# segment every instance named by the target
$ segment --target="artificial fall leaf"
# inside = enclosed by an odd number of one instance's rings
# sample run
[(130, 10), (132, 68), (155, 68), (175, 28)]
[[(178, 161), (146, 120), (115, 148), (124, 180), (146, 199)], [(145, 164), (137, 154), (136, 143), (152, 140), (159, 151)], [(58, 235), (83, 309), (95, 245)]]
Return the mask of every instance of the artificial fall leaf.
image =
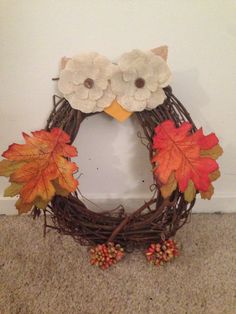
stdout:
[(18, 162), (7, 160), (6, 159), (1, 161), (0, 162), (0, 176), (3, 176), (8, 177), (18, 169), (25, 163), (23, 162)]
[(55, 180), (53, 181), (53, 185), (54, 187), (56, 192), (54, 192), (58, 195), (64, 196), (68, 196), (69, 192), (61, 187), (58, 181), (59, 180)]
[(19, 194), (21, 190), (23, 185), (22, 184), (14, 183), (13, 181), (9, 187), (5, 189), (4, 193), (4, 197), (13, 197)]
[(19, 198), (16, 203), (15, 206), (20, 214), (26, 213), (30, 211), (32, 208), (34, 204), (32, 203), (24, 203), (21, 198)]
[(211, 183), (210, 174), (218, 170), (218, 164), (214, 159), (222, 154), (222, 150), (218, 144), (218, 138), (212, 133), (206, 136), (203, 133), (202, 129), (197, 130), (195, 133), (192, 133), (192, 125), (187, 122), (183, 123), (178, 129), (172, 120), (167, 120), (156, 127), (153, 142), (153, 147), (155, 150), (155, 154), (152, 161), (155, 163), (155, 167), (154, 172), (158, 180), (164, 185), (166, 185), (172, 173), (174, 173), (180, 191), (184, 192), (187, 188), (186, 197), (188, 200), (192, 199), (194, 193), (194, 189), (203, 192), (207, 192)]
[(211, 182), (217, 180), (220, 176), (221, 175), (219, 170), (217, 170), (215, 171), (210, 174), (209, 173), (209, 178)]
[[(212, 196), (214, 193), (214, 188), (212, 184), (211, 183), (207, 191), (203, 192), (200, 192), (201, 197), (202, 199), (206, 199), (210, 200)], [(210, 174), (209, 173), (209, 178), (211, 182), (215, 181), (216, 180), (220, 177), (220, 172), (221, 171), (217, 170), (215, 171)]]
[(48, 201), (43, 201), (42, 199), (38, 198), (37, 197), (33, 204), (34, 205), (39, 208), (41, 209), (45, 209), (47, 207), (48, 203)]
[(209, 157), (216, 160), (217, 159), (223, 154), (223, 150), (219, 144), (217, 145), (212, 148), (208, 150), (202, 150), (200, 154), (203, 157)]
[(185, 191), (184, 192), (184, 198), (188, 203), (189, 201), (189, 203), (193, 201), (196, 195), (196, 190), (194, 184), (192, 180), (189, 180), (188, 185)]
[(165, 198), (169, 197), (172, 193), (177, 187), (177, 182), (174, 174), (173, 171), (169, 178), (166, 184), (161, 186), (160, 190), (161, 192), (161, 196), (162, 194), (163, 198)]
[(39, 198), (35, 199), (34, 202), (30, 203), (24, 203), (22, 200), (22, 198), (19, 198), (16, 203), (15, 206), (17, 209), (19, 213), (19, 214), (26, 213), (31, 210), (33, 206), (35, 206), (41, 209), (45, 209), (47, 207), (48, 203), (48, 201), (44, 201)]
[(3, 153), (2, 156), (9, 160), (14, 161), (29, 161), (47, 158), (48, 155), (53, 155), (52, 157), (58, 154), (65, 157), (72, 157), (77, 156), (77, 152), (76, 148), (68, 144), (70, 141), (70, 136), (62, 130), (58, 128), (54, 128), (49, 132), (44, 130), (32, 132), (33, 137), (26, 134), (27, 133), (22, 133), (25, 140), (27, 144), (14, 144), (10, 145), (8, 150)]
[(5, 191), (5, 195), (12, 196), (21, 195), (16, 205), (20, 212), (28, 211), (34, 205), (41, 208), (46, 207), (47, 204), (59, 190), (59, 195), (67, 195), (75, 190), (78, 184), (77, 180), (74, 179), (73, 174), (77, 169), (76, 164), (69, 161), (68, 158), (76, 156), (77, 152), (76, 148), (70, 145), (70, 138), (62, 129), (55, 128), (50, 131), (41, 130), (41, 131), (32, 132), (32, 136), (23, 133), (26, 144), (13, 144), (9, 146), (8, 150), (1, 155), (7, 159), (0, 162), (0, 175), (9, 176), (11, 184)]
[(214, 188), (212, 184), (211, 183), (207, 191), (205, 192), (200, 192), (201, 196), (202, 199), (206, 199), (210, 200), (214, 192)]

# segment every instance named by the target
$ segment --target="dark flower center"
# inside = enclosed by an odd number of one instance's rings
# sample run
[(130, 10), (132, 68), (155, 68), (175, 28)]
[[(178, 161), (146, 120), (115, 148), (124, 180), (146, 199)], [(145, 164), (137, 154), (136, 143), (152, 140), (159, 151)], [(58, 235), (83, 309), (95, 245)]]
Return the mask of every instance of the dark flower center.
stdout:
[(142, 78), (137, 78), (135, 81), (135, 86), (138, 88), (143, 88), (145, 84), (145, 80)]
[(94, 80), (90, 78), (88, 78), (83, 82), (85, 83), (83, 83), (86, 88), (91, 89), (94, 85)]

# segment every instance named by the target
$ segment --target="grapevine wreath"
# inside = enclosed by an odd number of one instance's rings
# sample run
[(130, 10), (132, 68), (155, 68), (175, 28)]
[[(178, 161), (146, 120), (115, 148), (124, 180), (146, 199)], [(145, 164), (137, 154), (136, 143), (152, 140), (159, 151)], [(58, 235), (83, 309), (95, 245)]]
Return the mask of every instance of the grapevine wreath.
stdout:
[[(44, 233), (49, 228), (53, 228), (66, 235), (70, 235), (84, 245), (91, 245), (91, 263), (105, 269), (122, 258), (126, 252), (138, 248), (144, 248), (148, 260), (158, 266), (179, 254), (175, 241), (171, 239), (186, 222), (199, 192), (202, 199), (210, 199), (214, 191), (212, 182), (220, 176), (219, 168), (216, 159), (223, 153), (215, 134), (204, 135), (202, 129), (197, 129), (189, 114), (179, 100), (175, 97), (169, 84), (171, 75), (167, 62), (167, 47), (163, 46), (146, 52), (135, 50), (123, 54), (115, 64), (97, 53), (80, 54), (72, 58), (62, 58), (58, 87), (61, 95), (53, 97), (54, 105), (44, 130), (34, 132), (30, 135), (23, 133), (24, 144), (13, 144), (1, 155), (5, 158), (0, 162), (0, 175), (9, 177), (10, 185), (5, 191), (5, 196), (18, 196), (16, 207), (20, 213), (32, 212), (35, 217), (44, 212)], [(77, 156), (77, 150), (72, 144), (78, 134), (81, 123), (88, 117), (104, 112), (122, 122), (134, 113), (143, 130), (142, 138), (147, 141), (147, 147), (153, 171), (153, 197), (128, 215), (121, 205), (113, 211), (93, 212), (83, 203), (78, 187), (78, 181), (74, 176), (78, 168), (71, 158)], [(47, 223), (47, 213), (51, 216), (53, 225)]]

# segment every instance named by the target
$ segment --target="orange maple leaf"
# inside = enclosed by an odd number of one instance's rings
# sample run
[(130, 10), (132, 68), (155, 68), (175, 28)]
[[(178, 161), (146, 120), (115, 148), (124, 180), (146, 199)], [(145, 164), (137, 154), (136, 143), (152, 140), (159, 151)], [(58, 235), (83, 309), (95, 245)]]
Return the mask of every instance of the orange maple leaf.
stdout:
[(78, 182), (72, 175), (78, 169), (75, 163), (70, 162), (67, 158), (77, 156), (77, 152), (76, 148), (70, 145), (70, 136), (57, 127), (48, 132), (44, 130), (32, 132), (32, 136), (22, 133), (26, 144), (13, 144), (9, 146), (8, 150), (1, 155), (7, 159), (0, 161), (0, 175), (9, 176), (9, 181), (13, 184), (7, 189), (9, 196), (20, 195), (20, 199), (16, 205), (21, 212), (28, 211), (33, 205), (42, 204), (44, 206), (52, 199), (55, 194), (60, 194), (67, 195), (72, 192), (77, 188)]
[(209, 151), (214, 147), (218, 145), (218, 139), (215, 134), (212, 133), (206, 136), (203, 134), (202, 129), (197, 130), (194, 134), (191, 133), (192, 127), (191, 123), (185, 122), (178, 128), (175, 125), (173, 121), (167, 120), (156, 127), (153, 142), (153, 147), (156, 151), (152, 160), (156, 165), (154, 172), (159, 181), (165, 186), (169, 181), (170, 176), (174, 174), (174, 176), (178, 184), (180, 191), (183, 192), (187, 189), (189, 183), (192, 182), (197, 190), (204, 192), (208, 191), (211, 183), (209, 176), (210, 174), (218, 169), (218, 164), (214, 159), (205, 154), (201, 155), (203, 151)]

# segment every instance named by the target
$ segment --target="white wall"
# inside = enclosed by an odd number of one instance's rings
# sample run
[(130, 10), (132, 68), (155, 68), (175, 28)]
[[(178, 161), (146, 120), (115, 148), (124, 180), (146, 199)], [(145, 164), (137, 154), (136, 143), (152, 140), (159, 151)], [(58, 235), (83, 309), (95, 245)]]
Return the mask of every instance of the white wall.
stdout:
[[(169, 44), (169, 64), (173, 72), (173, 81), (172, 86), (175, 94), (186, 106), (198, 126), (203, 126), (206, 132), (215, 131), (226, 153), (220, 161), (222, 177), (216, 184), (215, 198), (211, 201), (197, 202), (196, 211), (236, 211), (236, 32), (236, 2), (228, 0), (191, 1), (131, 0), (53, 0), (0, 0), (0, 139), (0, 151), (5, 150), (10, 143), (21, 141), (21, 131), (28, 132), (43, 128), (52, 105), (51, 98), (56, 89), (56, 83), (50, 80), (57, 75), (59, 61), (62, 56), (72, 56), (77, 53), (95, 50), (114, 60), (122, 53), (134, 48), (138, 48), (146, 50), (164, 44)], [(150, 167), (146, 150), (136, 137), (137, 129), (134, 117), (122, 124), (102, 114), (83, 123), (77, 143), (79, 154), (78, 163), (83, 174), (80, 179), (80, 188), (83, 194), (92, 199), (102, 199), (106, 198), (125, 199), (128, 204), (133, 197), (138, 202), (149, 197), (148, 187), (151, 181)], [(13, 213), (13, 202), (1, 197), (0, 211)], [(6, 186), (7, 180), (0, 178), (0, 195)], [(115, 207), (116, 202), (111, 202), (108, 206)]]

